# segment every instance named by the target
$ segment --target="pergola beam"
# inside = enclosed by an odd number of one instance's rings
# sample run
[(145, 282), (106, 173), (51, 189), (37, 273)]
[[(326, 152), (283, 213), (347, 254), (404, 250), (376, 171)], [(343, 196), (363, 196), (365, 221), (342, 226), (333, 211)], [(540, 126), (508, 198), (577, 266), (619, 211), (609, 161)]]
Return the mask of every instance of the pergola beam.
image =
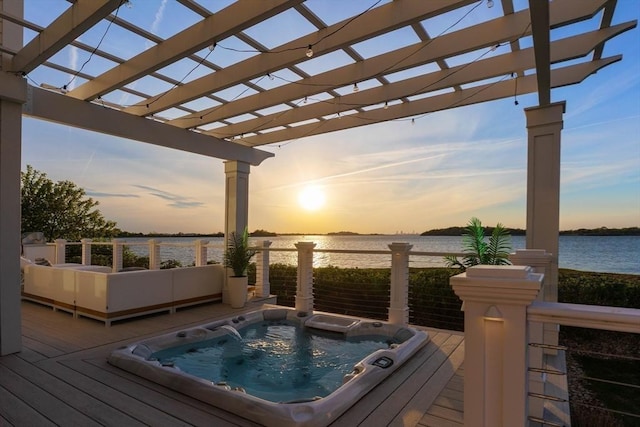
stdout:
[(547, 1), (533, 0), (529, 0), (529, 8), (531, 16), (531, 22), (533, 42), (535, 53), (536, 71), (538, 90), (539, 106), (550, 105), (551, 99), (550, 39), (550, 30), (549, 4)]
[[(391, 106), (386, 109), (380, 108), (356, 114), (346, 115), (329, 120), (302, 125), (287, 129), (243, 138), (244, 145), (257, 146), (302, 138), (391, 120), (404, 118), (462, 106), (475, 104), (534, 92), (537, 90), (537, 80), (535, 75), (518, 78), (517, 93), (514, 83), (510, 80), (487, 84), (449, 93)], [(621, 55), (610, 58), (583, 63), (553, 70), (551, 76), (551, 86), (555, 88), (579, 83), (589, 76), (605, 66), (621, 60)]]
[(270, 52), (259, 54), (214, 73), (201, 77), (181, 86), (125, 109), (129, 113), (143, 116), (167, 109), (179, 104), (188, 102), (201, 96), (231, 87), (278, 70), (291, 66), (306, 60), (305, 55), (306, 47), (312, 44), (315, 57), (326, 54), (358, 42), (402, 27), (418, 19), (425, 19), (474, 2), (476, 0), (447, 0), (431, 1), (395, 0), (395, 1), (373, 9), (353, 22), (343, 21), (297, 39), (275, 48)]
[[(500, 43), (509, 42), (530, 34), (529, 22), (530, 18), (528, 9), (510, 15), (437, 37), (426, 42), (418, 43), (370, 58), (364, 61), (346, 65), (302, 80), (271, 89), (267, 92), (250, 95), (228, 103), (216, 106), (174, 119), (167, 123), (183, 128), (192, 128), (215, 122), (222, 119), (236, 116), (331, 90), (336, 88), (429, 63), (439, 61)], [(552, 25), (557, 26), (592, 16), (605, 0), (571, 0), (565, 2), (561, 6), (554, 6)], [(232, 134), (231, 130), (224, 133)], [(390, 97), (385, 100), (396, 99)]]
[(25, 46), (19, 50), (12, 60), (10, 68), (13, 72), (27, 74), (44, 62), (120, 6), (123, 0), (78, 0)]
[(115, 67), (71, 91), (67, 94), (75, 98), (85, 100), (92, 100), (119, 87), (123, 86), (184, 57), (196, 52), (215, 42), (232, 36), (238, 32), (281, 12), (303, 0), (263, 0), (248, 7), (246, 2), (235, 3), (214, 15), (209, 16), (161, 43), (146, 50), (122, 64)]
[[(512, 73), (519, 73), (535, 67), (534, 48), (530, 48), (512, 53), (508, 53), (416, 77), (342, 96), (339, 101), (335, 100), (321, 101), (297, 108), (275, 113), (229, 125), (222, 128), (204, 132), (209, 135), (224, 138), (261, 131), (347, 111), (358, 107), (378, 104), (407, 97), (441, 90)], [(629, 22), (556, 41), (551, 45), (551, 62), (555, 63), (585, 56), (597, 46), (609, 39), (636, 26), (636, 22)]]
[(159, 146), (227, 160), (238, 160), (256, 166), (274, 154), (205, 135), (181, 129), (150, 119), (135, 116), (88, 102), (75, 99), (40, 88), (28, 86), (29, 96), (23, 112), (26, 115), (71, 126), (147, 143)]

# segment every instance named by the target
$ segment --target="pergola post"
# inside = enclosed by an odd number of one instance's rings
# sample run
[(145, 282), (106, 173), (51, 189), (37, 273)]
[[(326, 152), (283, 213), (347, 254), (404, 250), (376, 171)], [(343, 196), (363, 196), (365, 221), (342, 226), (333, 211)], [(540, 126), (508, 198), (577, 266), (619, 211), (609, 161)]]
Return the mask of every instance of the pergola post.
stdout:
[(0, 356), (21, 351), (21, 315), (20, 292), (21, 212), (20, 199), (21, 132), (21, 119), (22, 109), (20, 104), (0, 98), (0, 206), (0, 260)]
[[(248, 224), (248, 201), (250, 164), (239, 161), (224, 161), (225, 173), (225, 232), (224, 247), (226, 249), (231, 233), (243, 233)], [(224, 303), (229, 303), (228, 288), (228, 284), (226, 278), (230, 274), (226, 274), (222, 298)]]
[(528, 134), (527, 196), (527, 210), (526, 249), (543, 249), (551, 254), (551, 262), (545, 273), (545, 282), (544, 297), (546, 301), (557, 301), (559, 234), (560, 165), (560, 152), (561, 132), (563, 125), (563, 115), (565, 111), (565, 101), (556, 103), (525, 109)]
[[(20, 182), (21, 152), (22, 105), (27, 99), (26, 80), (3, 71), (10, 69), (10, 56), (0, 51), (0, 205), (0, 277), (0, 356), (22, 351), (21, 333), (20, 274), (21, 232)], [(23, 44), (23, 31), (20, 26), (0, 18), (0, 44), (8, 48), (19, 50)], [(2, 11), (18, 17), (23, 17), (23, 1), (3, 0), (0, 4)]]

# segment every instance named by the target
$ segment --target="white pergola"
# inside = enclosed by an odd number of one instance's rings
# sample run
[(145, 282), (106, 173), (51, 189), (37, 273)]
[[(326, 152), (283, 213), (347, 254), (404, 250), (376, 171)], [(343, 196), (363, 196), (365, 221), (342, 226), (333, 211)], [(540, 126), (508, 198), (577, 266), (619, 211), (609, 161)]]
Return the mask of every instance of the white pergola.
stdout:
[[(565, 103), (551, 103), (551, 89), (579, 83), (605, 66), (621, 60), (621, 56), (602, 57), (606, 41), (636, 26), (636, 21), (612, 24), (616, 0), (373, 0), (348, 3), (359, 10), (334, 23), (324, 16), (317, 0), (237, 0), (216, 11), (222, 2), (199, 0), (168, 0), (189, 16), (168, 38), (144, 28), (141, 14), (135, 11), (152, 0), (54, 0), (61, 13), (45, 26), (24, 19), (24, 0), (0, 0), (0, 293), (0, 355), (21, 350), (20, 303), (20, 168), (22, 115), (225, 160), (226, 186), (225, 232), (244, 230), (248, 214), (248, 177), (251, 167), (274, 155), (258, 147), (310, 136), (535, 92), (540, 106), (526, 110), (528, 135), (527, 248), (545, 249), (553, 256), (556, 271), (548, 273), (548, 281), (556, 284), (559, 219), (560, 138)], [(116, 31), (143, 40), (146, 48), (126, 59), (101, 43)], [(68, 48), (87, 52), (92, 72), (62, 63), (56, 55)], [(365, 55), (362, 45), (393, 36), (397, 47)], [(208, 53), (219, 50), (234, 51), (235, 59), (222, 65), (211, 61)], [(69, 83), (58, 86), (32, 78), (45, 70), (47, 75), (62, 75)], [(323, 60), (340, 65), (316, 72), (310, 63)], [(86, 32), (104, 34), (93, 45), (83, 42)], [(275, 37), (261, 28), (291, 28)], [(435, 30), (437, 21), (452, 23), (445, 31)], [(581, 23), (598, 21), (589, 31)], [(552, 30), (561, 28), (562, 37), (553, 37)]]

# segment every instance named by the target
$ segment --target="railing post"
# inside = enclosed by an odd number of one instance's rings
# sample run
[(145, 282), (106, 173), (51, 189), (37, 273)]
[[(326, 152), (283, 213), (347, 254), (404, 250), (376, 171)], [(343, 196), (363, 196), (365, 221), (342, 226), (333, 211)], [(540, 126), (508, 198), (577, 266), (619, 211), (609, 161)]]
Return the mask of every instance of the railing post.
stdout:
[(528, 367), (527, 308), (535, 299), (540, 289), (543, 275), (534, 273), (530, 266), (507, 266), (477, 265), (450, 279), (454, 292), (463, 300), (465, 307), (465, 332), (464, 427), (523, 427), (528, 425)]
[(64, 239), (57, 239), (55, 240), (56, 254), (54, 263), (57, 264), (64, 264), (66, 261), (66, 242), (68, 242)]
[(161, 261), (159, 241), (153, 239), (148, 240), (149, 262), (149, 270), (159, 270), (160, 268)]
[(113, 239), (112, 242), (113, 246), (112, 253), (112, 270), (114, 273), (122, 270), (123, 262), (123, 247), (121, 239)]
[(269, 252), (268, 248), (271, 246), (272, 242), (267, 240), (262, 241), (260, 246), (264, 250), (258, 251), (256, 261), (256, 272), (255, 295), (258, 297), (270, 297), (269, 266)]
[(309, 312), (313, 311), (313, 250), (316, 244), (312, 242), (299, 242), (295, 244), (298, 251), (297, 285), (295, 303), (295, 310)]
[(413, 246), (407, 243), (393, 243), (388, 245), (392, 253), (391, 272), (390, 293), (389, 322), (394, 324), (407, 325), (409, 321), (408, 292), (409, 288), (409, 252)]
[(81, 263), (84, 265), (91, 265), (91, 247), (92, 239), (84, 238), (82, 239), (81, 240), (82, 254), (81, 259)]
[(206, 245), (210, 242), (205, 240), (195, 240), (195, 266), (203, 266), (207, 265), (208, 259), (207, 249)]
[[(548, 284), (549, 278), (546, 274), (552, 263), (552, 255), (541, 249), (519, 249), (514, 253), (510, 254), (509, 260), (515, 265), (532, 267), (533, 271), (544, 275), (541, 290), (536, 299), (538, 301), (555, 300), (555, 293), (546, 291)], [(559, 325), (550, 323), (530, 322), (528, 335), (530, 343), (548, 344), (557, 346), (559, 337)], [(544, 354), (557, 354), (557, 350), (547, 349), (537, 346), (530, 346), (529, 351), (529, 362), (531, 367), (544, 368), (545, 364)], [(538, 372), (529, 372), (529, 391), (538, 394), (545, 394), (546, 374)], [(532, 397), (529, 401), (529, 414), (541, 420), (544, 416), (544, 400)]]

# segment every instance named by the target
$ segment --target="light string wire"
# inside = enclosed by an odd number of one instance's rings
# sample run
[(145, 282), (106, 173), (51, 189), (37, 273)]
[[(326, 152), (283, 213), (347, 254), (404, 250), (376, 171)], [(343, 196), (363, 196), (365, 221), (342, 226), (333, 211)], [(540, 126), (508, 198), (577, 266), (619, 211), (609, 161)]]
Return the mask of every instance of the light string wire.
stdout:
[[(128, 3), (130, 0), (121, 0), (118, 6), (115, 11), (114, 15), (115, 19), (110, 19), (108, 24), (98, 43), (91, 51), (88, 58), (84, 62), (78, 70), (73, 73), (71, 79), (65, 84), (57, 88), (57, 89), (65, 91), (82, 71), (84, 68), (91, 60), (101, 45), (110, 29), (113, 23), (117, 18), (120, 9), (122, 5)], [(25, 77), (37, 86), (41, 86), (27, 74), (22, 71), (16, 71), (16, 73)]]
[[(86, 65), (90, 62), (94, 55), (101, 45), (109, 31), (115, 19), (109, 21), (107, 27), (95, 48), (91, 51), (89, 56), (79, 69), (74, 73), (72, 77), (66, 85), (63, 85), (62, 90), (66, 90), (76, 78), (82, 71)], [(128, 2), (128, 0), (121, 0), (118, 7), (113, 15), (117, 19), (118, 14), (120, 9), (122, 5)]]
[[(521, 38), (528, 30), (532, 23), (528, 23), (522, 33), (512, 41), (507, 41), (491, 47), (473, 60), (454, 70), (442, 77), (414, 91), (413, 93), (405, 96), (414, 96), (421, 93), (430, 87), (450, 77), (463, 70), (467, 67), (478, 61), (497, 48), (508, 44)], [(276, 116), (268, 122), (257, 125), (244, 133), (252, 133), (257, 130), (264, 129), (270, 123), (278, 119), (284, 114), (288, 113), (291, 110), (286, 110)], [(484, 88), (444, 108), (448, 109), (463, 101), (492, 86), (503, 81), (513, 73), (510, 73), (499, 80)], [(416, 119), (420, 119), (433, 112), (429, 112), (412, 118), (400, 118), (388, 120), (389, 121), (410, 121), (415, 122)], [(303, 99), (335, 105), (335, 98), (328, 100), (324, 100), (311, 97), (306, 97)], [(348, 103), (339, 102), (339, 105), (353, 107), (353, 109), (362, 108), (370, 104)], [(355, 115), (349, 115), (355, 118), (372, 122), (377, 120)], [(231, 137), (236, 136), (235, 134), (222, 134), (221, 137)], [(270, 75), (286, 81), (287, 80), (274, 74)], [(337, 113), (337, 118), (341, 117), (340, 113)], [(460, 23), (460, 20), (455, 23)]]
[[(383, 0), (378, 0), (363, 11), (349, 19), (344, 24), (328, 34), (325, 35), (313, 44), (304, 46), (305, 49), (308, 49), (340, 31), (357, 19), (367, 13), (378, 5)], [(276, 50), (269, 50), (265, 51), (254, 49), (249, 49), (245, 50), (226, 47), (218, 43), (214, 43), (213, 48), (218, 47), (221, 49), (238, 52), (263, 53), (278, 53), (302, 49), (304, 47), (299, 47)], [(152, 101), (146, 104), (146, 108), (148, 108), (164, 96), (169, 92), (175, 89), (176, 85), (173, 86), (173, 87), (163, 93)], [(220, 104), (207, 113), (199, 116), (200, 120), (203, 120), (207, 115), (211, 114), (227, 104)], [(210, 51), (202, 61), (200, 61), (196, 68), (203, 63), (213, 50), (211, 48)], [(248, 88), (229, 101), (230, 102), (238, 98), (248, 90)], [(174, 119), (175, 120), (186, 120), (187, 118), (183, 117)], [(262, 80), (263, 76), (258, 80), (255, 84)], [(271, 77), (271, 73), (266, 73), (267, 76)], [(180, 81), (182, 82), (186, 77), (186, 76)]]
[[(421, 45), (416, 50), (392, 64), (375, 73), (371, 74), (370, 78), (380, 75), (393, 68), (398, 64), (413, 56), (428, 46), (434, 41), (455, 27), (480, 6), (483, 2), (481, 1), (468, 11), (461, 17), (446, 28), (437, 35)], [(273, 73), (266, 73), (271, 78), (277, 78), (288, 83), (301, 86), (316, 87), (326, 87), (326, 84), (305, 83), (291, 80), (284, 78)], [(321, 40), (335, 33), (343, 28), (352, 21), (375, 7), (380, 2), (377, 2), (364, 11), (359, 15), (353, 18), (341, 27), (337, 29), (332, 33), (324, 37)], [(260, 124), (245, 133), (250, 133), (276, 120), (289, 111), (289, 109), (274, 117), (270, 122)], [(213, 113), (224, 105), (220, 105), (215, 107), (210, 111), (204, 114), (200, 115), (200, 120)], [(461, 70), (458, 70), (443, 78), (431, 84), (435, 84)], [(192, 117), (181, 117), (173, 120), (185, 120), (192, 119)], [(369, 104), (353, 104), (355, 106), (362, 107)], [(317, 100), (319, 101), (333, 104), (334, 102), (323, 100)], [(229, 134), (223, 137), (229, 137), (236, 136), (235, 134)], [(309, 99), (316, 100), (306, 96), (305, 101)], [(487, 54), (490, 51), (486, 51), (481, 57)], [(340, 104), (344, 106), (349, 104)]]
[(347, 20), (344, 24), (336, 29), (320, 38), (319, 40), (314, 43), (308, 45), (283, 49), (273, 50), (245, 49), (239, 49), (227, 47), (218, 44), (219, 47), (226, 50), (242, 53), (260, 53), (275, 54), (289, 51), (300, 50), (307, 50), (318, 44), (328, 38), (340, 31), (357, 19), (371, 10), (377, 6), (383, 0), (378, 0), (363, 11)]

